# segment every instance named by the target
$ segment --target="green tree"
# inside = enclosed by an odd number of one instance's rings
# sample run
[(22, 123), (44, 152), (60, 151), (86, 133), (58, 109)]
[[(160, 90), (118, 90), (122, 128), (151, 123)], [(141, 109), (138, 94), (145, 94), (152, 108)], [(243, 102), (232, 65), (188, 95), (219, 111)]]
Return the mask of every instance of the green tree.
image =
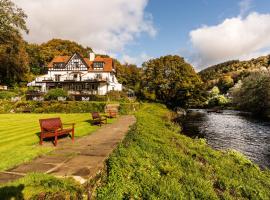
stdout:
[(232, 96), (233, 98), (233, 102), (238, 108), (249, 111), (253, 112), (255, 114), (264, 114), (269, 110), (270, 106), (270, 76), (269, 72), (254, 72), (247, 77), (243, 79), (241, 84), (237, 84), (237, 87), (234, 87), (231, 91)]
[(41, 49), (40, 45), (36, 44), (28, 44), (27, 42), (26, 46), (26, 50), (29, 56), (29, 64), (30, 70), (33, 74), (38, 75), (38, 74), (42, 74), (46, 62), (44, 57), (42, 53), (41, 54)]
[(18, 35), (20, 35), (19, 31), (23, 31), (28, 32), (28, 29), (27, 29), (25, 20), (27, 16), (26, 15), (21, 8), (18, 8), (12, 1), (8, 0), (0, 0), (0, 45), (8, 43), (9, 41), (13, 41)]
[(144, 63), (143, 64), (143, 81), (142, 86), (145, 92), (146, 91), (148, 96), (156, 97), (156, 100), (163, 102), (171, 106), (188, 106), (188, 102), (194, 101), (194, 99), (198, 99), (200, 95), (199, 91), (201, 87), (202, 83), (200, 77), (196, 73), (192, 66), (186, 62), (183, 58), (176, 55), (169, 55), (155, 59), (152, 59)]

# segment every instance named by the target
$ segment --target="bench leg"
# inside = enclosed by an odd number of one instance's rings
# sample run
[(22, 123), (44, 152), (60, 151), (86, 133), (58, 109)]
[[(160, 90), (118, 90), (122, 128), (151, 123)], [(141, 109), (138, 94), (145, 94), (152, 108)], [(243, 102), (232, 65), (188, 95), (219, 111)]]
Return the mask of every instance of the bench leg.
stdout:
[(43, 143), (43, 137), (41, 133), (40, 136), (40, 140), (39, 144), (42, 145)]
[(57, 138), (58, 140), (57, 135), (55, 135), (54, 144), (54, 146), (57, 146)]
[(74, 142), (74, 128), (72, 131), (72, 142)]

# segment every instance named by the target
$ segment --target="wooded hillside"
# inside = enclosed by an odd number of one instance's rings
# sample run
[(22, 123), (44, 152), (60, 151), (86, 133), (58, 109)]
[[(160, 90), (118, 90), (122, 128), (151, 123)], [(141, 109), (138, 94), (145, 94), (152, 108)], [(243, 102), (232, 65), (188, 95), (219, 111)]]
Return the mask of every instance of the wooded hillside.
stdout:
[(213, 86), (217, 86), (224, 92), (225, 92), (232, 86), (240, 80), (241, 80), (245, 77), (247, 77), (250, 73), (251, 72), (256, 71), (260, 71), (268, 69), (270, 65), (270, 55), (266, 56), (263, 56), (249, 60), (250, 61), (243, 61), (235, 60), (229, 61), (209, 67), (199, 72), (199, 74), (204, 82), (206, 83), (207, 88), (212, 88)]

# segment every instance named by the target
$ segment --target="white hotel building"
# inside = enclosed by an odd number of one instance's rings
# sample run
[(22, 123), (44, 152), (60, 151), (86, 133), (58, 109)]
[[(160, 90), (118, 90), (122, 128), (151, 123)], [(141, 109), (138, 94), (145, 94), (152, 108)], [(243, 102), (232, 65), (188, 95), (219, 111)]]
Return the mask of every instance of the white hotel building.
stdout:
[(118, 91), (122, 91), (122, 84), (118, 83), (115, 74), (115, 70), (113, 64), (113, 59), (106, 57), (95, 57), (95, 53), (90, 53), (89, 58), (83, 58), (79, 53), (75, 53), (71, 56), (57, 56), (49, 63), (48, 68), (48, 74), (41, 76), (37, 77), (34, 81), (28, 84), (28, 86), (38, 87), (41, 92), (46, 92), (52, 88), (62, 88), (66, 90), (71, 94), (82, 94), (89, 95), (93, 94), (98, 95), (106, 95), (106, 93), (113, 90)]

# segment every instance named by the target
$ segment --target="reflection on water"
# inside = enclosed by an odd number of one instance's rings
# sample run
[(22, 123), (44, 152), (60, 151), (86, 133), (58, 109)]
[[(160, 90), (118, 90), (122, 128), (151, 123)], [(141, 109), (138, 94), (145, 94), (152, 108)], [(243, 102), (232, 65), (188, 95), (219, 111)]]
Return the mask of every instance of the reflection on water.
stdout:
[(188, 113), (187, 118), (184, 124), (184, 131), (188, 136), (205, 138), (208, 144), (213, 147), (219, 149), (235, 149), (241, 152), (261, 166), (270, 168), (270, 122), (265, 121), (258, 119), (254, 119), (248, 116), (244, 116), (243, 113), (235, 111), (225, 111), (222, 113), (208, 113), (204, 110), (190, 110)]

